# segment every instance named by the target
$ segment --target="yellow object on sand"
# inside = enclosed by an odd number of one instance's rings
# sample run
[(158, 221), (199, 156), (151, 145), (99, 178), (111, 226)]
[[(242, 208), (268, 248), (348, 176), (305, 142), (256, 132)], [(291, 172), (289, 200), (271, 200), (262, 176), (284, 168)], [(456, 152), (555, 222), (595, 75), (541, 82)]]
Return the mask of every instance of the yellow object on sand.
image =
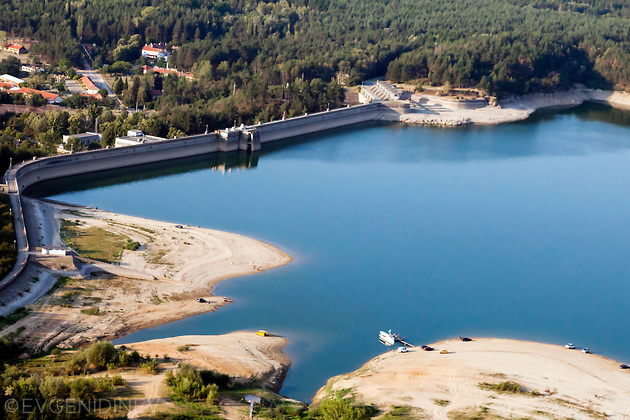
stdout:
[(258, 330), (256, 334), (260, 336), (264, 336), (263, 337), (268, 335), (267, 331), (263, 330)]

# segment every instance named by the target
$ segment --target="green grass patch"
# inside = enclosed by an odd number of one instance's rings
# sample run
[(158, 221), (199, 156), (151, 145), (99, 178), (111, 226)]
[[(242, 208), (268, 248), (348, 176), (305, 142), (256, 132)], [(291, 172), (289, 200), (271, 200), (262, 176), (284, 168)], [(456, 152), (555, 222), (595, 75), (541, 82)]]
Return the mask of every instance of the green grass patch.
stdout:
[(536, 391), (532, 391), (528, 390), (524, 387), (516, 383), (510, 381), (500, 382), (501, 383), (492, 384), (485, 382), (481, 383), (478, 385), (480, 389), (495, 391), (499, 393), (519, 394), (523, 395), (538, 396), (543, 395)]
[(116, 234), (97, 227), (81, 227), (78, 222), (63, 220), (61, 228), (61, 234), (66, 243), (81, 255), (91, 259), (111, 263), (119, 263), (122, 252), (128, 245), (130, 239), (122, 235)]
[(89, 308), (81, 310), (82, 313), (88, 315), (96, 316), (101, 315), (100, 310), (100, 309), (96, 307), (93, 307)]
[(433, 400), (436, 405), (443, 407), (447, 406), (450, 402), (449, 400), (437, 399), (435, 399)]
[(9, 315), (5, 316), (0, 316), (0, 330), (4, 329), (11, 325), (15, 324), (15, 323), (29, 315), (30, 310), (24, 307), (22, 307), (17, 309)]
[(125, 250), (136, 251), (141, 245), (139, 242), (133, 241), (129, 238), (127, 238), (127, 241), (124, 247)]

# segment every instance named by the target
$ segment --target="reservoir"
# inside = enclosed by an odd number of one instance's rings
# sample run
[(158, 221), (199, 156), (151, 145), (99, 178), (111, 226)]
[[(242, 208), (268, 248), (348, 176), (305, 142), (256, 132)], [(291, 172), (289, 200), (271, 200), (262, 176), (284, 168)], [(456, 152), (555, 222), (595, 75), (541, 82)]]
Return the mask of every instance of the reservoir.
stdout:
[(354, 370), (386, 349), (378, 340), (378, 331), (392, 329), (417, 346), (463, 335), (513, 338), (563, 344), (569, 341), (625, 363), (630, 362), (629, 307), (630, 291), (630, 112), (592, 105), (569, 111), (537, 114), (525, 122), (497, 126), (442, 129), (394, 124), (361, 126), (265, 145), (259, 157), (207, 156), (141, 170), (133, 168), (116, 171), (111, 178), (87, 175), (42, 186), (50, 198), (125, 214), (240, 233), (275, 245), (296, 259), (288, 265), (259, 274), (223, 281), (213, 292), (232, 297), (236, 302), (216, 311), (129, 335), (117, 343), (188, 334), (221, 334), (236, 330), (264, 329), (290, 338), (287, 351), (293, 362), (281, 393), (308, 402), (329, 377)]

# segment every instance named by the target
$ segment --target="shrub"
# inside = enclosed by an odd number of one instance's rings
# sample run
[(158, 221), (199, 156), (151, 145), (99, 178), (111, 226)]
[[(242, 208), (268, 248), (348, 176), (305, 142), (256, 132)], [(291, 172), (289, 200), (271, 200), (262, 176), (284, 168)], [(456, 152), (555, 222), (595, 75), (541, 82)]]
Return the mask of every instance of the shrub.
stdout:
[(46, 376), (40, 383), (39, 390), (44, 398), (48, 399), (55, 398), (59, 399), (66, 398), (69, 394), (69, 387), (62, 378), (50, 376)]
[(141, 364), (140, 366), (144, 369), (146, 373), (153, 374), (157, 374), (158, 372), (157, 365), (157, 361), (154, 359)]
[(107, 365), (113, 359), (117, 352), (115, 348), (111, 342), (103, 341), (98, 341), (90, 346), (87, 352), (87, 360), (98, 369), (104, 369)]
[(132, 241), (132, 240), (128, 238), (126, 244), (124, 245), (124, 249), (128, 250), (135, 251), (140, 247), (140, 243), (138, 242)]
[(85, 351), (77, 351), (72, 357), (68, 363), (67, 366), (68, 373), (72, 375), (75, 374), (85, 373), (88, 369), (88, 362), (87, 357)]
[(211, 370), (203, 370), (199, 372), (200, 378), (205, 385), (210, 384), (215, 384), (221, 388), (227, 388), (230, 382), (230, 378), (228, 375), (224, 374)]
[(116, 375), (111, 378), (111, 380), (113, 385), (116, 386), (124, 386), (128, 383), (119, 375)]
[(70, 398), (76, 398), (80, 400), (85, 400), (89, 399), (94, 398), (95, 394), (93, 381), (88, 380), (83, 378), (73, 380), (70, 384)]
[(177, 400), (188, 402), (205, 399), (209, 404), (214, 404), (218, 397), (218, 386), (215, 384), (204, 385), (200, 375), (194, 366), (187, 363), (180, 363), (178, 372), (175, 376), (171, 371), (167, 372), (166, 381), (173, 389), (173, 398)]
[(370, 418), (366, 410), (361, 407), (354, 406), (346, 399), (337, 398), (332, 400), (327, 401), (321, 404), (318, 410), (319, 413), (324, 420), (366, 420)]

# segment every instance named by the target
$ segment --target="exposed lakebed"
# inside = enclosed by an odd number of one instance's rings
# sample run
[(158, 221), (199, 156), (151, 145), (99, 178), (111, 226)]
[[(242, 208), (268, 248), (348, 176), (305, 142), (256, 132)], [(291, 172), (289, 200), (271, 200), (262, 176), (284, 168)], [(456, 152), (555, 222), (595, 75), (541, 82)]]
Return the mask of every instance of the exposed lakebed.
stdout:
[(216, 156), (181, 161), (172, 164), (112, 172), (113, 178), (85, 176), (41, 186), (54, 199), (132, 215), (235, 232), (273, 243), (296, 259), (289, 265), (260, 274), (224, 281), (215, 290), (215, 294), (231, 296), (236, 302), (220, 310), (133, 334), (119, 341), (125, 342), (187, 334), (220, 334), (238, 330), (262, 328), (289, 337), (288, 353), (294, 362), (281, 393), (308, 401), (329, 377), (355, 369), (385, 349), (378, 341), (378, 330), (390, 328), (406, 336), (410, 343), (424, 344), (459, 335), (504, 337), (564, 344), (568, 340), (624, 362), (630, 361), (630, 338), (625, 327), (630, 324), (630, 257), (630, 113), (597, 106), (586, 106), (569, 112), (539, 114), (524, 122), (497, 126), (444, 129), (398, 125), (376, 125), (336, 131), (266, 146), (257, 160), (232, 154), (224, 161)]

